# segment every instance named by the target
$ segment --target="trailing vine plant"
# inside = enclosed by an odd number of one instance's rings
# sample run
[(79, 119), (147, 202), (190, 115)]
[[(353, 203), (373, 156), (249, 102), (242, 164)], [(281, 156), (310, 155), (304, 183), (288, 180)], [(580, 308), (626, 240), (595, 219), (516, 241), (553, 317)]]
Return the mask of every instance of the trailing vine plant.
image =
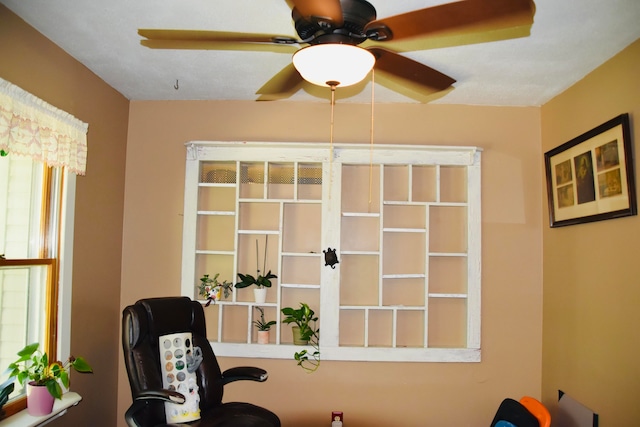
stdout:
[(320, 331), (317, 325), (318, 318), (313, 310), (305, 303), (300, 303), (300, 308), (296, 309), (289, 307), (282, 308), (282, 313), (286, 316), (282, 322), (288, 324), (292, 323), (300, 328), (300, 339), (308, 342), (309, 347), (311, 345), (312, 351), (305, 349), (294, 353), (294, 358), (297, 362), (298, 366), (302, 367), (308, 374), (314, 372), (319, 368), (321, 360), (320, 356), (319, 339), (319, 335)]

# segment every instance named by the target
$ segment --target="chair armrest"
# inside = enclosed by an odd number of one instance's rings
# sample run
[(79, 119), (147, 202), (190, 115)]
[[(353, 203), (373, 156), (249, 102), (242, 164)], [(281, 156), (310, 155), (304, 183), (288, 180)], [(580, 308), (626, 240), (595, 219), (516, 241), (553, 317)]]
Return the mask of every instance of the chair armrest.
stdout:
[(183, 404), (186, 400), (185, 396), (178, 392), (165, 389), (159, 390), (148, 390), (141, 393), (135, 400), (160, 400), (172, 403)]
[(232, 382), (242, 380), (248, 380), (262, 382), (266, 381), (268, 377), (267, 371), (263, 369), (255, 367), (235, 367), (224, 371), (222, 374), (222, 381), (223, 385)]
[(149, 401), (159, 400), (160, 401), (182, 404), (186, 401), (185, 396), (179, 392), (162, 389), (160, 390), (148, 390), (142, 393), (138, 396), (136, 398), (125, 414), (125, 419), (129, 427), (143, 427), (143, 425), (138, 422), (136, 418), (138, 414), (148, 405)]

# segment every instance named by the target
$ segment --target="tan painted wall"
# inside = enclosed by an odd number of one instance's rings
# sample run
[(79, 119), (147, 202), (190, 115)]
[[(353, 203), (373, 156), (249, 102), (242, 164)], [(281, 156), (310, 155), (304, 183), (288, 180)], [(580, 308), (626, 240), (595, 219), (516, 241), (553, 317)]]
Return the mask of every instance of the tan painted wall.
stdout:
[[(55, 425), (124, 426), (123, 414), (131, 399), (120, 352), (120, 309), (139, 298), (179, 293), (185, 141), (194, 139), (225, 140), (328, 141), (329, 133), (329, 103), (179, 102), (129, 102), (0, 5), (0, 76), (90, 123), (89, 173), (78, 180), (74, 275), (72, 352), (86, 356), (97, 370), (93, 376), (74, 378), (73, 386), (85, 400)], [(407, 105), (376, 105), (376, 143), (475, 145), (483, 147), (483, 362), (476, 364), (365, 363), (325, 362), (314, 375), (306, 375), (289, 360), (221, 359), (223, 368), (246, 363), (267, 367), (271, 375), (266, 384), (238, 383), (228, 386), (226, 400), (248, 400), (273, 409), (282, 417), (285, 426), (326, 426), (330, 410), (342, 409), (350, 426), (400, 425), (405, 426), (488, 425), (498, 404), (505, 396), (540, 395), (542, 325), (542, 257), (540, 116), (538, 108), (515, 108)], [(369, 142), (370, 106), (339, 104), (336, 108), (335, 142)], [(124, 182), (125, 143), (127, 168)], [(297, 390), (313, 390), (306, 395)]]
[[(551, 229), (547, 225), (543, 226), (544, 282), (543, 379), (542, 385), (544, 402), (553, 407), (560, 388), (600, 414), (601, 426), (637, 426), (640, 413), (637, 397), (640, 392), (640, 365), (637, 360), (640, 349), (640, 309), (640, 264), (638, 260), (638, 242), (640, 238), (640, 217), (634, 216), (601, 222)], [(629, 113), (636, 156), (635, 167), (637, 177), (640, 142), (640, 127), (637, 123), (640, 116), (640, 40), (597, 69), (571, 88), (542, 107), (542, 151), (547, 151), (623, 113)], [(549, 222), (546, 201), (543, 205), (545, 224)]]
[(73, 279), (71, 349), (72, 354), (86, 356), (96, 371), (92, 376), (73, 375), (71, 386), (83, 396), (83, 403), (51, 426), (114, 426), (121, 415), (116, 413), (116, 400), (119, 335), (119, 306), (125, 154), (129, 102), (86, 68), (17, 17), (0, 4), (0, 77), (16, 85), (89, 124), (87, 174), (77, 179)]
[[(312, 376), (303, 374), (288, 360), (223, 359), (223, 366), (252, 362), (270, 369), (271, 377), (266, 384), (233, 384), (227, 391), (227, 399), (245, 399), (270, 407), (281, 415), (286, 425), (326, 425), (329, 410), (343, 409), (349, 425), (486, 425), (503, 396), (539, 395), (541, 380), (543, 401), (551, 406), (560, 387), (599, 412), (605, 425), (632, 425), (640, 414), (635, 402), (640, 376), (635, 357), (640, 346), (637, 332), (639, 292), (635, 242), (640, 228), (636, 217), (550, 230), (547, 221), (541, 153), (623, 112), (631, 113), (636, 153), (640, 138), (632, 120), (638, 116), (640, 46), (638, 42), (541, 109), (403, 105), (376, 106), (376, 142), (387, 143), (463, 144), (484, 146), (483, 171), (483, 363), (471, 365), (326, 363)], [(179, 280), (184, 142), (190, 139), (316, 141), (328, 140), (328, 106), (324, 104), (171, 102), (167, 103), (137, 102), (132, 105), (126, 200), (123, 194), (128, 102), (101, 80), (0, 5), (0, 76), (90, 124), (88, 176), (78, 178), (74, 272), (72, 352), (88, 357), (96, 369), (94, 376), (74, 378), (73, 387), (85, 397), (83, 403), (54, 425), (123, 425), (122, 415), (130, 399), (119, 348), (119, 309), (137, 298), (178, 293)], [(369, 106), (340, 105), (336, 107), (336, 142), (368, 142)], [(544, 249), (544, 355), (541, 361), (541, 317), (542, 249)], [(297, 388), (313, 389), (307, 398), (296, 392)], [(122, 241), (123, 202), (126, 238)], [(120, 260), (124, 285), (120, 294)]]
[[(349, 427), (451, 425), (478, 426), (489, 424), (500, 401), (507, 396), (540, 395), (541, 367), (541, 259), (542, 261), (539, 108), (512, 108), (412, 105), (377, 105), (375, 109), (375, 143), (474, 145), (483, 147), (483, 362), (478, 364), (370, 363), (324, 362), (318, 372), (306, 375), (292, 360), (221, 359), (223, 369), (243, 363), (266, 367), (271, 374), (266, 384), (235, 383), (227, 387), (225, 400), (246, 400), (269, 407), (281, 416), (284, 427), (328, 425), (331, 410), (343, 410)], [(184, 143), (190, 140), (328, 141), (330, 103), (305, 104), (288, 102), (131, 102), (127, 161), (123, 256), (122, 306), (141, 298), (179, 294), (185, 150)], [(370, 106), (339, 103), (336, 107), (334, 142), (369, 142)], [(124, 368), (119, 368), (119, 415), (130, 405), (130, 395)]]

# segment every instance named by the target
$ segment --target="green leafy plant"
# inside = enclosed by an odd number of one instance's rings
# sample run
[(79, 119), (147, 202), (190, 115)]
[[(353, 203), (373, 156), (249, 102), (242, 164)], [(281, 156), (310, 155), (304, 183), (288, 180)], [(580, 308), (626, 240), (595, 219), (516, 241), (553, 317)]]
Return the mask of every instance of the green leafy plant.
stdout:
[(9, 365), (8, 369), (10, 377), (16, 377), (22, 386), (27, 379), (39, 386), (46, 386), (50, 394), (55, 398), (60, 399), (62, 396), (62, 389), (60, 383), (67, 389), (69, 386), (69, 371), (71, 368), (80, 373), (93, 373), (92, 368), (84, 358), (71, 356), (63, 363), (58, 361), (50, 363), (47, 353), (39, 351), (39, 343), (33, 343), (26, 346), (18, 353), (19, 359)]
[(306, 349), (294, 353), (294, 358), (303, 369), (309, 373), (313, 372), (318, 369), (320, 362), (319, 335), (320, 330), (316, 327), (318, 319), (313, 310), (305, 303), (300, 303), (300, 307), (296, 309), (289, 307), (282, 308), (281, 311), (285, 316), (282, 322), (288, 324), (294, 324), (300, 328), (300, 339), (307, 342), (312, 348), (311, 352)]
[(260, 319), (253, 320), (253, 324), (257, 327), (258, 330), (263, 331), (269, 331), (271, 327), (272, 326), (276, 324), (276, 321), (272, 320), (267, 322), (264, 317), (264, 309), (260, 307), (255, 307), (260, 313)]
[[(272, 286), (271, 279), (277, 278), (277, 275), (273, 274), (270, 269), (264, 276), (260, 274), (261, 270), (259, 269), (258, 262), (258, 242), (256, 239), (256, 270), (257, 274), (256, 277), (248, 274), (244, 274), (238, 273), (238, 277), (240, 278), (240, 282), (236, 283), (235, 286), (237, 288), (245, 288), (252, 285), (256, 285), (259, 288), (268, 288)], [(265, 238), (265, 246), (263, 268), (262, 272), (266, 270), (267, 251), (268, 235)]]
[(271, 273), (270, 269), (265, 276), (259, 275), (255, 277), (251, 275), (238, 273), (238, 277), (239, 277), (241, 281), (235, 284), (235, 288), (244, 288), (252, 285), (256, 285), (259, 289), (263, 287), (268, 288), (272, 286), (271, 280), (269, 279), (277, 278), (277, 275)]
[(204, 306), (209, 306), (211, 302), (215, 303), (218, 299), (221, 290), (224, 298), (228, 298), (233, 289), (233, 285), (225, 280), (221, 283), (218, 281), (219, 273), (216, 273), (213, 278), (210, 278), (208, 274), (203, 275), (198, 286), (200, 296), (207, 298), (207, 302)]

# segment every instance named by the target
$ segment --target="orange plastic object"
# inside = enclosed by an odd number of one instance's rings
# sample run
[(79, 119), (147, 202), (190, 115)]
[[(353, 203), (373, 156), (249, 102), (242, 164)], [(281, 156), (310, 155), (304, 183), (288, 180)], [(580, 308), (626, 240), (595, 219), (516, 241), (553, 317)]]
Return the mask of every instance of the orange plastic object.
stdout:
[(551, 422), (551, 418), (550, 414), (548, 410), (541, 402), (534, 398), (529, 396), (525, 396), (520, 399), (520, 403), (530, 412), (538, 419), (540, 427), (550, 427)]

